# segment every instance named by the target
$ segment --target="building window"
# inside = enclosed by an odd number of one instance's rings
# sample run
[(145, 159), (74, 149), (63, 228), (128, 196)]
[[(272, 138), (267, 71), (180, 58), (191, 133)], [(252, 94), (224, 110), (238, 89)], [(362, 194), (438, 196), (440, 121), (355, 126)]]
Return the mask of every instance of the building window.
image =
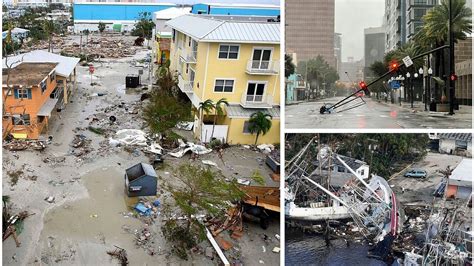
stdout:
[(30, 125), (30, 115), (28, 114), (23, 114), (19, 115), (13, 115), (12, 117), (12, 121), (13, 125)]
[(251, 122), (247, 121), (244, 122), (243, 133), (246, 134), (252, 134), (252, 133), (249, 128), (251, 128), (249, 127), (253, 124)]
[(217, 79), (215, 83), (214, 92), (233, 92), (234, 80), (221, 80)]
[(222, 59), (238, 59), (239, 47), (238, 45), (220, 45), (219, 50), (219, 58)]
[(55, 72), (52, 72), (50, 76), (50, 82), (53, 82), (54, 81), (56, 77)]
[(189, 64), (186, 64), (186, 74), (188, 74), (189, 70)]
[(362, 170), (361, 168), (360, 175), (363, 176), (364, 176), (364, 172), (365, 173), (363, 168)]
[(175, 42), (176, 38), (176, 32), (173, 28), (172, 30), (172, 41)]
[(191, 47), (192, 40), (191, 37), (187, 37), (189, 38), (188, 43), (188, 47)]
[(15, 99), (31, 99), (32, 97), (31, 93), (31, 89), (15, 88), (14, 91)]
[(338, 166), (337, 171), (343, 173), (345, 173), (345, 168), (343, 167)]
[(47, 83), (45, 79), (44, 82), (43, 80), (40, 84), (42, 94), (46, 91), (47, 87)]

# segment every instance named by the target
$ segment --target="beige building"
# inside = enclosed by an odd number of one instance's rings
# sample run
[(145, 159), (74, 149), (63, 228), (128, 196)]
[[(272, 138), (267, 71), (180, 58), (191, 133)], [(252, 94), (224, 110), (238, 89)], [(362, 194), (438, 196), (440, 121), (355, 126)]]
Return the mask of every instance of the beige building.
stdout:
[(322, 55), (325, 59), (332, 67), (336, 67), (336, 60), (334, 48), (335, 34), (335, 0), (287, 0), (285, 3), (285, 17), (285, 31), (286, 53), (297, 53), (299, 62), (314, 58), (318, 55)]
[(463, 105), (472, 105), (472, 37), (470, 37), (465, 40), (459, 40), (455, 47), (455, 72), (458, 77), (455, 86), (455, 95), (459, 103)]

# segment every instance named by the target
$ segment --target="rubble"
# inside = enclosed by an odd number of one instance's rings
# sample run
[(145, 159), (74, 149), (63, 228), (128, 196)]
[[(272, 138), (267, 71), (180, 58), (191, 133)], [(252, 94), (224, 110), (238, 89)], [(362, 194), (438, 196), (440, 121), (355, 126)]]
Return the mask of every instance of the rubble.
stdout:
[(66, 56), (80, 57), (81, 54), (87, 55), (88, 59), (111, 58), (120, 58), (127, 57), (131, 56), (135, 54), (135, 49), (132, 49), (132, 43), (126, 42), (123, 40), (117, 40), (106, 38), (90, 38), (87, 44), (83, 43), (82, 50), (79, 43), (74, 43), (66, 45), (61, 45), (62, 49), (60, 53)]
[(16, 151), (25, 150), (30, 148), (34, 150), (38, 150), (40, 151), (45, 149), (46, 147), (46, 142), (44, 141), (36, 140), (38, 141), (32, 140), (28, 141), (24, 140), (11, 140), (13, 141), (5, 142), (4, 147), (5, 148), (10, 151)]
[(127, 254), (125, 249), (115, 246), (116, 249), (112, 251), (107, 251), (107, 254), (118, 259), (120, 262), (122, 266), (125, 266), (129, 264)]

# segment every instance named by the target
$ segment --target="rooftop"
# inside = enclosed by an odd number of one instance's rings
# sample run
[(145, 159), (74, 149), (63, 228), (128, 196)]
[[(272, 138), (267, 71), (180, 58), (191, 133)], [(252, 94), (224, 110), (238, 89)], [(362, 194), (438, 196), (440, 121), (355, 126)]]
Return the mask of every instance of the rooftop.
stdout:
[(223, 19), (214, 19), (197, 15), (184, 15), (166, 22), (170, 27), (192, 37), (193, 39), (204, 42), (220, 42), (243, 43), (255, 43), (280, 44), (280, 23), (270, 22), (256, 22), (230, 21)]
[[(25, 63), (56, 63), (57, 65), (55, 70), (57, 74), (64, 77), (68, 77), (73, 71), (76, 66), (80, 60), (79, 58), (62, 56), (57, 54), (52, 53), (40, 50), (37, 50), (21, 54), (14, 56), (8, 58), (8, 64), (14, 67), (22, 62)], [(3, 58), (2, 68), (7, 68), (5, 61)]]
[(171, 7), (166, 9), (154, 12), (154, 15), (153, 15), (155, 19), (172, 19), (182, 15), (188, 14), (191, 12), (191, 8), (189, 7)]
[[(10, 70), (10, 79), (9, 81), (10, 85), (21, 85), (25, 87), (29, 87), (38, 85), (51, 71), (53, 71), (57, 64), (55, 63), (22, 63)], [(6, 85), (7, 80), (6, 76), (2, 82)], [(9, 71), (6, 68), (5, 71)]]
[(255, 4), (237, 3), (219, 3), (205, 2), (203, 3), (199, 3), (202, 4), (214, 6), (231, 7), (237, 8), (236, 7), (258, 8), (269, 8), (280, 9), (280, 6), (278, 5), (266, 4)]
[(447, 139), (463, 141), (472, 142), (472, 134), (468, 133), (443, 133), (439, 134), (439, 139)]
[(451, 176), (448, 178), (451, 180), (463, 181), (472, 182), (472, 159), (463, 159), (456, 167), (452, 172)]

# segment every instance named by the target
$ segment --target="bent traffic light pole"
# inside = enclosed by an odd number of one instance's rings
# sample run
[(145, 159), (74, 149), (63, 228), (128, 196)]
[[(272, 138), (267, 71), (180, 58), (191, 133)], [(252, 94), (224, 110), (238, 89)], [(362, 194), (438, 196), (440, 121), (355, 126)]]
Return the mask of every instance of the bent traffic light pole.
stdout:
[[(370, 94), (369, 87), (373, 85), (387, 76), (394, 72), (397, 72), (400, 67), (404, 66), (406, 65), (402, 62), (399, 66), (391, 69), (383, 75), (372, 81), (368, 84), (360, 88), (360, 89), (331, 106), (327, 107), (324, 104), (320, 109), (321, 114), (331, 113), (331, 111), (336, 109), (355, 100), (359, 98), (362, 99), (360, 96), (358, 96), (350, 100), (348, 99), (355, 96), (361, 92), (364, 91), (365, 94), (368, 95)], [(449, 45), (446, 45), (433, 49), (411, 58), (413, 60), (415, 60), (443, 49), (449, 48)], [(344, 111), (349, 110), (362, 105), (365, 104), (365, 100), (364, 103), (361, 103), (354, 107), (342, 110)]]

